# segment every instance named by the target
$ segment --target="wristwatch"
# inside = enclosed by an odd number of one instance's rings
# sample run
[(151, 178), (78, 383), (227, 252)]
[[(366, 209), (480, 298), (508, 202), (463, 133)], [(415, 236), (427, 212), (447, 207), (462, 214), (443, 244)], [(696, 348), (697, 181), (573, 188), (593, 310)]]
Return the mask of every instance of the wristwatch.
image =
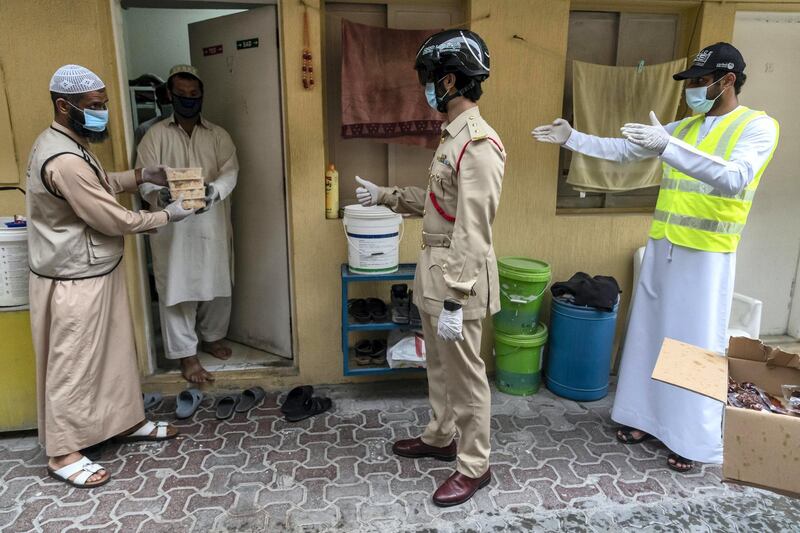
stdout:
[(462, 304), (449, 300), (445, 300), (444, 303), (444, 309), (451, 312), (456, 311), (462, 308)]

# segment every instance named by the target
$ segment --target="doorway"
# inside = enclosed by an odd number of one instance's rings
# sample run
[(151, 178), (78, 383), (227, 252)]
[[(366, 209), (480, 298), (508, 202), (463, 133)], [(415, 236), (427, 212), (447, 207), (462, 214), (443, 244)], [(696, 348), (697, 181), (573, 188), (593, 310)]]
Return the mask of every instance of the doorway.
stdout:
[[(158, 7), (137, 7), (137, 1), (124, 1), (121, 6), (118, 28), (124, 51), (118, 59), (129, 81), (128, 94), (131, 104), (129, 148), (135, 159), (135, 145), (143, 136), (142, 128), (170, 117), (169, 110), (163, 106), (164, 83), (173, 64), (190, 64), (197, 68), (204, 86), (203, 119), (222, 127), (229, 133), (236, 148), (239, 167), (237, 184), (230, 198), (230, 220), (233, 238), (231, 321), (224, 344), (234, 353), (230, 359), (222, 361), (203, 353), (198, 354), (204, 367), (212, 372), (292, 366), (293, 358), (288, 238), (287, 195), (284, 173), (277, 6), (242, 4), (242, 9), (181, 9), (179, 1), (163, 1)], [(146, 282), (143, 293), (148, 316), (146, 327), (151, 370), (155, 373), (178, 371), (177, 361), (167, 359), (164, 354), (157, 290), (154, 282), (149, 237), (144, 237), (141, 273)]]

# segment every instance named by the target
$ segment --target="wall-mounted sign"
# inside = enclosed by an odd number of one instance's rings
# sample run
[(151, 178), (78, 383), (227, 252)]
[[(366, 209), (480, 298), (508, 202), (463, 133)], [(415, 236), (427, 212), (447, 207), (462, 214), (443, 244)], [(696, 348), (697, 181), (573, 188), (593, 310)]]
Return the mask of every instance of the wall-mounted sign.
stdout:
[(210, 56), (224, 53), (223, 52), (223, 45), (221, 44), (203, 48), (203, 56)]
[(251, 48), (255, 48), (259, 46), (259, 38), (251, 38), (249, 39), (239, 40), (236, 42), (237, 50), (247, 49)]

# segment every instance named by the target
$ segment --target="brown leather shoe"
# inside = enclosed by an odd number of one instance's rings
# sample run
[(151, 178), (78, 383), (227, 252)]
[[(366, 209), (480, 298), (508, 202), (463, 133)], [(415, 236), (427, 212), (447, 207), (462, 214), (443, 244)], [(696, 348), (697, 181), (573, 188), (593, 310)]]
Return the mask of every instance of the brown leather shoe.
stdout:
[(393, 446), (393, 451), (396, 455), (409, 458), (418, 458), (429, 457), (445, 461), (454, 461), (457, 457), (457, 446), (455, 441), (451, 442), (447, 447), (436, 447), (428, 445), (419, 438), (408, 439), (395, 442)]
[(433, 496), (433, 502), (440, 507), (449, 507), (459, 505), (466, 502), (480, 489), (488, 485), (491, 480), (491, 471), (487, 470), (480, 478), (472, 478), (457, 472), (448, 478), (437, 490)]

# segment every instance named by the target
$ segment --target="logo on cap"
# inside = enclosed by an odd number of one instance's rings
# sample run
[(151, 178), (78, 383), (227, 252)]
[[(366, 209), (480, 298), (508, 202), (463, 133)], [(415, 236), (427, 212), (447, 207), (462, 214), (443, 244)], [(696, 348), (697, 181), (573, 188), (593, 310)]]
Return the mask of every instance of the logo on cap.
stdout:
[(711, 50), (703, 50), (697, 55), (694, 61), (694, 65), (699, 66), (704, 66), (714, 52)]
[(729, 62), (727, 63), (717, 63), (716, 66), (718, 68), (725, 68), (729, 70), (733, 70), (735, 66), (733, 62)]

